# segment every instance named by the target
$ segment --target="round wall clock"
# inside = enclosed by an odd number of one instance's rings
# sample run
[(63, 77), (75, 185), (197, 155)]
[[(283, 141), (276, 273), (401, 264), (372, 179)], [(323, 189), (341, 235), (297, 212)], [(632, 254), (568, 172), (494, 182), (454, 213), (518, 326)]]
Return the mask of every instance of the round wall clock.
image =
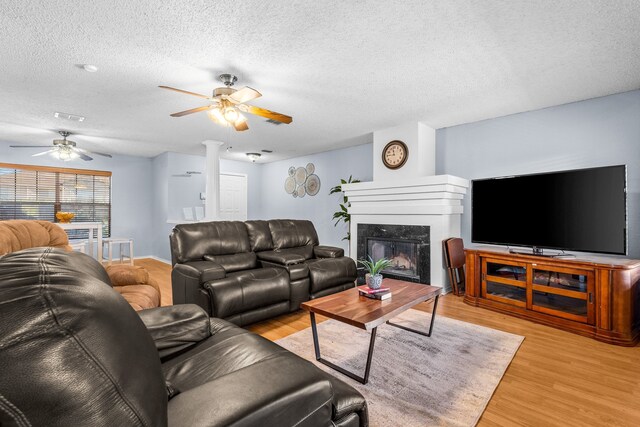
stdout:
[(382, 159), (383, 163), (387, 168), (392, 169), (397, 169), (403, 166), (407, 160), (408, 156), (408, 149), (407, 145), (403, 142), (398, 140), (393, 140), (386, 145), (382, 151)]

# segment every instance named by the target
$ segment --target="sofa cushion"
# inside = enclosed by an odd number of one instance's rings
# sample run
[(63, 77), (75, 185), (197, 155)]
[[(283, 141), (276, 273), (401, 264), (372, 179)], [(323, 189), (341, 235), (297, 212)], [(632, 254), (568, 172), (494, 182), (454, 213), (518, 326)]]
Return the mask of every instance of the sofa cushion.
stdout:
[(311, 293), (313, 293), (342, 284), (355, 281), (357, 277), (357, 271), (355, 263), (350, 257), (343, 257), (341, 258), (327, 258), (308, 261), (310, 273), (311, 289)]
[(312, 222), (307, 220), (269, 220), (269, 226), (273, 243), (273, 249), (279, 249), (299, 247), (310, 245), (311, 246), (318, 245), (318, 237)]
[(283, 269), (271, 268), (260, 268), (252, 270), (241, 271), (227, 274), (226, 278), (205, 283), (204, 287), (209, 291), (211, 303), (212, 316), (223, 318), (288, 300), (290, 295), (288, 275)]
[(273, 246), (272, 239), (268, 221), (260, 220), (252, 220), (244, 222), (248, 231), (251, 250), (255, 252), (272, 250)]
[(252, 252), (245, 253), (240, 253), (229, 255), (204, 255), (205, 260), (214, 262), (222, 267), (227, 273), (243, 270), (250, 270), (258, 267), (256, 254)]
[(211, 222), (184, 224), (176, 225), (170, 237), (171, 241), (172, 257), (173, 264), (204, 259), (204, 255), (224, 255), (242, 253), (250, 251), (249, 239), (246, 226), (243, 222), (235, 221), (217, 221)]
[(286, 377), (307, 375), (313, 372), (330, 381), (333, 394), (331, 401), (333, 420), (337, 421), (355, 412), (360, 418), (360, 422), (354, 425), (367, 425), (367, 404), (361, 394), (348, 384), (325, 372), (315, 369), (313, 365), (274, 343), (220, 319), (211, 318), (212, 336), (186, 353), (162, 364), (166, 380), (183, 392), (223, 378), (239, 378), (238, 372), (250, 373), (252, 378), (264, 382), (267, 377), (264, 373), (268, 371), (270, 375)]

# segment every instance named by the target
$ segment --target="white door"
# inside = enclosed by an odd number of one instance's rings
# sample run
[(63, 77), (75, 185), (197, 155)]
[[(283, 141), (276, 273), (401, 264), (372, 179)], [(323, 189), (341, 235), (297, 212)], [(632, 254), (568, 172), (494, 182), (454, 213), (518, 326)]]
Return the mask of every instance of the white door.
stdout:
[(247, 176), (238, 174), (228, 174), (220, 173), (220, 219), (225, 220), (234, 220), (243, 221), (247, 220)]

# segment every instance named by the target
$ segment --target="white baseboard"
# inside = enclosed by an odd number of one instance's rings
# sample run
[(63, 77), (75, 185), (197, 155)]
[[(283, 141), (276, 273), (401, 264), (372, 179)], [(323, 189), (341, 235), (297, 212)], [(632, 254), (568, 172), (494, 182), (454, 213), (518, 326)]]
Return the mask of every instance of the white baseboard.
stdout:
[(134, 256), (134, 259), (139, 259), (148, 258), (153, 259), (166, 264), (171, 265), (171, 261), (165, 259), (152, 255), (146, 255), (144, 256)]

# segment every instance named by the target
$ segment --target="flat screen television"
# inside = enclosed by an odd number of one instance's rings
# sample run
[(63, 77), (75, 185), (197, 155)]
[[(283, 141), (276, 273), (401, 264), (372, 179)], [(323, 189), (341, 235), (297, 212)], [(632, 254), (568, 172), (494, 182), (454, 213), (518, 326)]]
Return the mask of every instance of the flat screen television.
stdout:
[(534, 253), (541, 253), (540, 248), (627, 255), (626, 165), (612, 166), (476, 180), (472, 180), (472, 241), (478, 243), (532, 247)]

